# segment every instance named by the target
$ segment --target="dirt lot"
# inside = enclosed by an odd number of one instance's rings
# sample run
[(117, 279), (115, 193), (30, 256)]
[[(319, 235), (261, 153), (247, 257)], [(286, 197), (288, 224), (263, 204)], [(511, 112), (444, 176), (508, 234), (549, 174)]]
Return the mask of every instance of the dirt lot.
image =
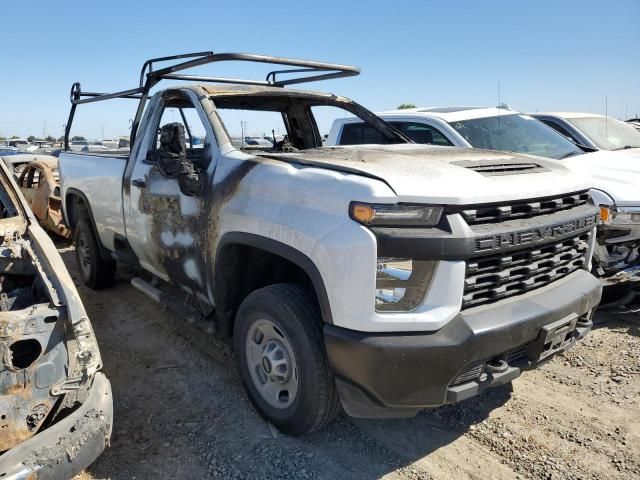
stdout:
[[(231, 478), (424, 479), (640, 479), (640, 324), (612, 320), (597, 328), (576, 349), (556, 358), (538, 371), (528, 372), (509, 387), (498, 389), (459, 405), (435, 409), (408, 420), (354, 420), (342, 416), (328, 429), (300, 439), (280, 435), (255, 413), (242, 388), (227, 346), (206, 337), (129, 286), (131, 272), (120, 272), (114, 289), (97, 293), (78, 285), (99, 340), (106, 372), (112, 382), (115, 405), (115, 423), (111, 447), (80, 478), (146, 479), (171, 478)], [(75, 277), (75, 258), (71, 249), (64, 249), (63, 257)]]

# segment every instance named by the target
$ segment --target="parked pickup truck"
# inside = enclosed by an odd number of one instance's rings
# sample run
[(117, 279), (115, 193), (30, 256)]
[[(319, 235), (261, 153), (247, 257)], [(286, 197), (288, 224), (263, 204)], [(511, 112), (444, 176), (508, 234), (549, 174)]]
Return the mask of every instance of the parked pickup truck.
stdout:
[[(72, 89), (72, 107), (66, 133), (68, 138), (75, 109), (83, 103), (118, 97), (140, 100), (132, 126), (131, 155), (61, 152), (60, 165), (64, 216), (73, 233), (82, 278), (89, 287), (104, 288), (112, 284), (117, 261), (137, 264), (149, 273), (149, 281), (134, 277), (133, 285), (167, 305), (180, 305), (182, 313), (219, 335), (232, 338), (240, 374), (256, 410), (287, 434), (300, 434), (320, 428), (332, 420), (342, 405), (348, 414), (359, 417), (410, 416), (422, 409), (459, 401), (515, 379), (523, 371), (574, 345), (592, 326), (591, 315), (601, 296), (600, 282), (589, 273), (598, 210), (589, 198), (588, 185), (554, 162), (506, 153), (418, 145), (357, 103), (340, 96), (286, 88), (290, 84), (357, 74), (355, 67), (245, 54), (214, 54), (210, 52), (184, 57), (180, 63), (153, 70), (156, 59), (146, 62), (139, 88), (113, 94), (84, 93), (77, 83)], [(235, 147), (223, 116), (239, 109), (276, 114), (288, 132), (282, 140), (248, 154)], [(358, 117), (380, 135), (383, 145), (324, 148), (313, 110), (330, 106)], [(183, 75), (185, 69), (222, 60), (240, 60), (284, 65), (293, 70), (270, 72), (266, 81), (236, 80)], [(195, 80), (202, 84), (170, 87), (148, 98), (150, 88), (163, 79)], [(205, 142), (191, 142), (196, 132)]]

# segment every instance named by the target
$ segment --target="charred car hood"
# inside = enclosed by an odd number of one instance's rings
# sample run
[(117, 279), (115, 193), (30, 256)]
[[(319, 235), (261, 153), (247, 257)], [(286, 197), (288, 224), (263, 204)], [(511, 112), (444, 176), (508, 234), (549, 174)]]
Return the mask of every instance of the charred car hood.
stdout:
[(600, 151), (574, 156), (562, 161), (562, 163), (578, 173), (589, 175), (592, 180), (593, 187), (607, 193), (618, 205), (640, 205), (640, 149), (631, 149), (618, 151)]
[(463, 148), (439, 147), (409, 144), (405, 145), (363, 145), (344, 147), (327, 147), (291, 153), (259, 154), (264, 157), (364, 175), (382, 180), (398, 195), (400, 201), (409, 201), (451, 204), (468, 204), (484, 202), (494, 202), (541, 197), (587, 189), (591, 186), (587, 180), (578, 176), (556, 162), (537, 157), (502, 152)]

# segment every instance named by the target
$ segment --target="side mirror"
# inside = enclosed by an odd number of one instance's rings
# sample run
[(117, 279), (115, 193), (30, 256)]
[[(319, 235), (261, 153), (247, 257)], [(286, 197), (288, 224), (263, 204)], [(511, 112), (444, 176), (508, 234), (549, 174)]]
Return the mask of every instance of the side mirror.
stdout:
[[(155, 152), (155, 158), (148, 159), (157, 163), (158, 167), (165, 176), (169, 178), (175, 178), (179, 175), (183, 163), (186, 162), (187, 151), (186, 147), (184, 126), (178, 122), (166, 124), (162, 127), (160, 133), (160, 145)], [(153, 155), (154, 151), (149, 151), (147, 155)]]

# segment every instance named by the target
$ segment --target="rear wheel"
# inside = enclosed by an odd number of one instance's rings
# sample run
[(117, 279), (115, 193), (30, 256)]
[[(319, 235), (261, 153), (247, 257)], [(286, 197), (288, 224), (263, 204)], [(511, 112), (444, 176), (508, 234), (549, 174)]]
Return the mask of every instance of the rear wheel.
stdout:
[(333, 377), (329, 370), (323, 346), (322, 322), (315, 297), (309, 292), (298, 286), (287, 284), (278, 284), (263, 288), (252, 293), (242, 303), (237, 314), (234, 330), (234, 348), (240, 373), (251, 401), (262, 416), (287, 434), (300, 435), (319, 429), (331, 422), (339, 411), (339, 400)]
[(102, 257), (94, 231), (89, 221), (85, 219), (82, 219), (77, 222), (74, 233), (74, 240), (78, 269), (83, 282), (89, 287), (96, 290), (102, 289), (112, 286), (115, 277), (116, 263), (114, 260), (106, 260)]

